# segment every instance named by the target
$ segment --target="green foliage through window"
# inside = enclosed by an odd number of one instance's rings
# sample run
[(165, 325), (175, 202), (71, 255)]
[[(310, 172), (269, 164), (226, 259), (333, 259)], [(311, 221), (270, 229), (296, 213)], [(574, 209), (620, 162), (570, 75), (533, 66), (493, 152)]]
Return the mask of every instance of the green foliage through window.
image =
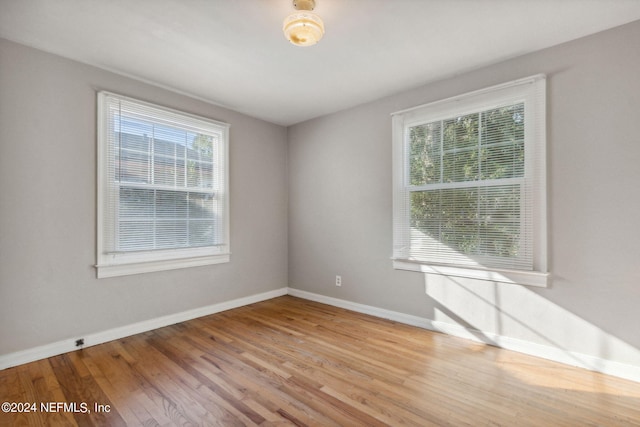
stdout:
[(524, 103), (519, 103), (476, 113), (413, 126), (408, 129), (410, 208), (410, 223), (412, 230), (429, 237), (459, 253), (470, 256), (510, 258), (518, 256), (521, 218), (520, 213), (521, 198), (525, 164), (524, 139), (525, 124)]

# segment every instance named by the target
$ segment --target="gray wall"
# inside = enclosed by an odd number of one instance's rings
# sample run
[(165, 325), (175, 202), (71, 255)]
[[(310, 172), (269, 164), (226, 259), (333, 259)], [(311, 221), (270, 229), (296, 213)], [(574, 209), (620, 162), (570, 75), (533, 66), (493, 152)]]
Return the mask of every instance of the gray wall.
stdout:
[[(280, 288), (287, 286), (287, 214), (286, 129), (221, 108), (95, 68), (0, 39), (0, 355), (80, 336)], [(230, 123), (231, 263), (225, 264), (97, 280), (94, 266), (96, 258), (96, 91), (102, 89), (153, 102), (166, 106)]]
[[(430, 319), (445, 327), (463, 327), (481, 331), (489, 342), (495, 335), (640, 366), (640, 269), (638, 260), (640, 237), (640, 48), (640, 21), (612, 30), (430, 84), (364, 105), (296, 125), (288, 129), (289, 151), (289, 287)], [(552, 286), (544, 289), (470, 280), (452, 279), (392, 269), (391, 112), (539, 73), (546, 73), (548, 89), (548, 156), (549, 258)], [(335, 275), (342, 275), (342, 287), (335, 287)]]

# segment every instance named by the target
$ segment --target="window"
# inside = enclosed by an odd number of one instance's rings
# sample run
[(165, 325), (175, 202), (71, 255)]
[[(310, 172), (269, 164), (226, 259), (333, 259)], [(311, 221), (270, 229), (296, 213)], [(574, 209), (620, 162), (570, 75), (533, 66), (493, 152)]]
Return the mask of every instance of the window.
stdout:
[(545, 137), (545, 76), (535, 76), (406, 110), (393, 114), (394, 173), (394, 241), (393, 256), (395, 268), (441, 274), (539, 286), (547, 285), (546, 250)]
[(99, 92), (98, 97), (98, 277), (107, 277), (219, 263), (229, 261), (228, 188), (228, 125), (106, 92)]

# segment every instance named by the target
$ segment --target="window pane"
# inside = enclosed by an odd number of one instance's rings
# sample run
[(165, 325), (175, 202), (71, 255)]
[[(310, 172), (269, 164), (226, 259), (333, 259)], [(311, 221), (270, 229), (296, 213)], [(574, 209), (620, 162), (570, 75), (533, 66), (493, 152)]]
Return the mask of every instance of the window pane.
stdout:
[(190, 160), (187, 160), (187, 186), (191, 188), (213, 188), (213, 164)]
[(153, 176), (154, 178), (153, 183), (159, 185), (174, 186), (176, 181), (176, 171), (175, 158), (156, 155), (154, 157)]
[[(120, 115), (116, 114), (115, 117), (116, 123), (115, 128), (117, 133), (119, 131), (121, 135), (128, 135), (132, 137), (137, 137), (147, 139), (153, 135), (153, 124), (147, 121), (125, 115)], [(122, 147), (125, 148), (134, 148), (132, 147)]]
[(189, 133), (187, 136), (188, 145), (187, 146), (187, 157), (188, 159), (204, 161), (212, 161), (213, 157), (213, 152), (214, 136), (209, 135)]
[(449, 183), (456, 182), (477, 181), (478, 177), (479, 164), (477, 146), (470, 149), (450, 150), (443, 155), (443, 182)]
[(120, 221), (119, 226), (119, 241), (118, 250), (123, 251), (132, 251), (143, 250), (153, 248), (154, 240), (154, 221)]
[(207, 193), (129, 188), (123, 187), (120, 191), (119, 213), (120, 221), (120, 251), (131, 251), (214, 245), (216, 242), (215, 230), (216, 210), (216, 202), (212, 195)]
[(446, 250), (469, 256), (496, 257), (517, 257), (520, 231), (520, 185), (509, 185), (504, 186), (473, 188), (449, 189), (411, 192), (411, 210), (410, 227), (424, 237), (419, 244), (428, 246), (428, 252), (442, 252)]
[(137, 151), (144, 153), (148, 155), (150, 147), (150, 138), (142, 135), (137, 135), (125, 133), (122, 133), (119, 135), (120, 139), (120, 145), (121, 149)]
[(155, 241), (155, 249), (164, 249), (185, 247), (188, 245), (187, 234), (187, 220), (160, 220), (156, 222)]
[(475, 147), (478, 143), (478, 114), (469, 114), (471, 115), (461, 116), (442, 121), (444, 129), (443, 134), (443, 147), (444, 151), (455, 150)]
[(478, 114), (472, 114), (443, 121), (443, 182), (460, 182), (478, 180), (479, 161), (478, 159), (479, 129), (479, 121)]
[(423, 185), (437, 183), (451, 183), (495, 179), (522, 177), (524, 172), (524, 103), (482, 112), (417, 126), (409, 127), (409, 158), (410, 164), (409, 177), (410, 185)]
[(410, 224), (411, 228), (418, 229), (423, 233), (437, 239), (440, 235), (441, 227), (440, 228), (441, 208), (440, 191), (420, 191), (411, 193), (411, 213)]
[(481, 162), (482, 179), (494, 179), (524, 177), (524, 103), (486, 111), (482, 113), (482, 139)]
[(188, 214), (188, 193), (184, 192), (172, 191), (156, 190), (156, 203), (155, 201), (156, 215), (159, 218), (186, 218)]
[(191, 246), (206, 246), (219, 243), (219, 237), (215, 235), (215, 224), (214, 220), (191, 220), (189, 223), (189, 240)]
[(176, 155), (176, 144), (156, 138), (154, 138), (154, 154), (157, 155), (167, 156), (173, 159)]
[(120, 168), (115, 170), (121, 182), (138, 183), (149, 183), (149, 168), (150, 170), (149, 158), (147, 154), (128, 150), (121, 150), (120, 155), (120, 160), (117, 164)]
[(189, 193), (189, 219), (213, 219), (215, 215), (214, 210), (214, 201), (212, 195), (208, 194), (196, 193)]
[(410, 172), (410, 185), (421, 185), (440, 182), (441, 164), (441, 122), (430, 123), (409, 128)]
[(119, 196), (119, 216), (123, 219), (136, 217), (153, 218), (154, 214), (154, 190), (129, 188), (124, 187), (120, 189)]
[(510, 258), (518, 256), (520, 233), (520, 185), (515, 185), (482, 188), (479, 193), (478, 227), (479, 239), (478, 254)]

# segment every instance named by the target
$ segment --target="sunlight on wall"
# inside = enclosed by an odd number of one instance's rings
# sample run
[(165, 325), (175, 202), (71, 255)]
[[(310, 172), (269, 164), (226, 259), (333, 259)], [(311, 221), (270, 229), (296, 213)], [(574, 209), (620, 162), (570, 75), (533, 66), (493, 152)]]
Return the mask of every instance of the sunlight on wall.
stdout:
[(433, 326), (443, 332), (495, 345), (602, 372), (633, 369), (632, 378), (640, 373), (640, 350), (535, 293), (524, 286), (430, 274), (425, 274), (425, 291), (436, 303)]

